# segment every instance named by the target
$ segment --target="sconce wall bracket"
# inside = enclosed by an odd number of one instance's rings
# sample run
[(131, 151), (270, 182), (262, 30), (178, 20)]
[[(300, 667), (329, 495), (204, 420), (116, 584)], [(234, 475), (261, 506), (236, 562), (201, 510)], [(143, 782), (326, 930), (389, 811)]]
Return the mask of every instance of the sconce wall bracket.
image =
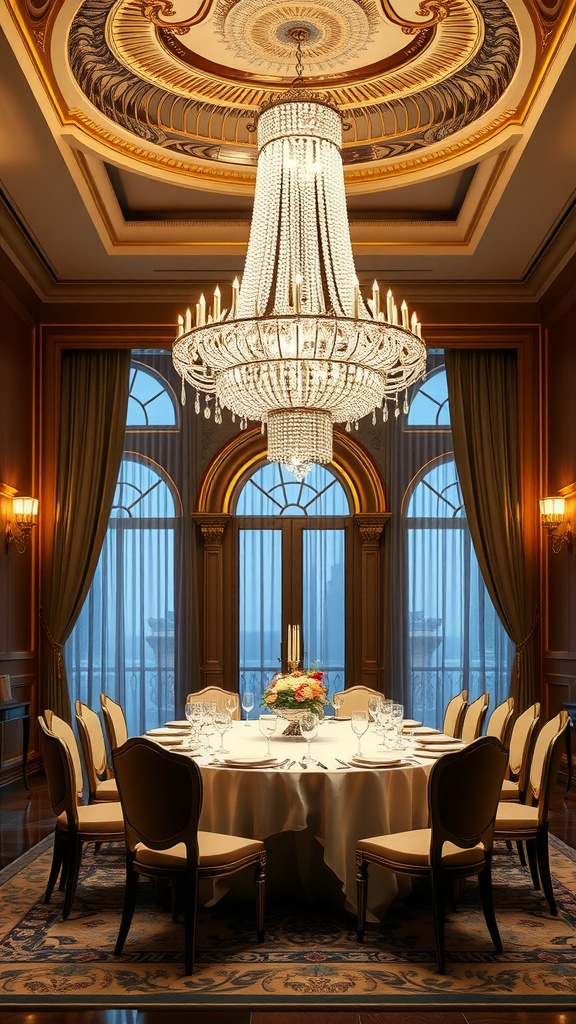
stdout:
[(552, 552), (556, 554), (560, 553), (564, 544), (567, 545), (568, 551), (572, 552), (572, 529), (570, 521), (564, 521), (560, 523), (543, 524), (547, 531)]

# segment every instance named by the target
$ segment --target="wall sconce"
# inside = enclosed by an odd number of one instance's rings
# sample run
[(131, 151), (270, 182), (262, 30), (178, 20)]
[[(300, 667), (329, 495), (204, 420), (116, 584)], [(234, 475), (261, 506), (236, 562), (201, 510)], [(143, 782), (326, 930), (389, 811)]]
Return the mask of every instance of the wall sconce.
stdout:
[(13, 543), (20, 554), (24, 553), (28, 546), (30, 533), (33, 527), (37, 525), (38, 509), (38, 499), (27, 496), (12, 497), (13, 524), (10, 520), (6, 523), (5, 535), (6, 549)]
[(551, 548), (554, 553), (560, 553), (564, 542), (571, 551), (572, 541), (572, 531), (570, 521), (565, 521), (565, 497), (547, 497), (540, 500), (541, 523), (548, 533)]

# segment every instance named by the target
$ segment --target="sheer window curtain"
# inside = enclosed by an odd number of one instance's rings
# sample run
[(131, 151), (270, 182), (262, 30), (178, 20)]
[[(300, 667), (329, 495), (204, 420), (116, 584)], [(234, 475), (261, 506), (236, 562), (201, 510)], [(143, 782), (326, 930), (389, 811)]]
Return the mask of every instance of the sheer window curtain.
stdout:
[(57, 473), (56, 503), (51, 566), (43, 589), (41, 615), (42, 631), (40, 691), (40, 709), (48, 708), (69, 721), (71, 716), (66, 671), (62, 653), (63, 646), (74, 625), (92, 581), (105, 534), (122, 454), (128, 395), (130, 352), (122, 350), (67, 350), (62, 353), (61, 376), (61, 410)]
[(520, 516), (517, 373), (517, 357), (514, 351), (447, 349), (446, 364), (455, 456), (471, 534), (484, 581), (503, 625), (515, 646), (515, 665), (510, 685), (510, 691), (520, 712), (538, 698), (533, 666), (532, 646), (538, 614), (537, 597), (529, 584), (525, 565)]

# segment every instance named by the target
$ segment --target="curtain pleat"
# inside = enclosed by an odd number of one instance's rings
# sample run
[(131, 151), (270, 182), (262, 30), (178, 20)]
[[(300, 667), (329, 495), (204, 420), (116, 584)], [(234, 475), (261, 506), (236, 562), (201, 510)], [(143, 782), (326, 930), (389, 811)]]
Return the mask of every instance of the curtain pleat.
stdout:
[(130, 352), (121, 350), (71, 350), (63, 352), (61, 372), (61, 411), (56, 493), (56, 509), (53, 538), (51, 568), (43, 598), (40, 703), (41, 709), (49, 708), (70, 721), (70, 703), (62, 648), (74, 625), (90, 586), (105, 535), (123, 448), (129, 380)]
[(520, 521), (517, 374), (517, 357), (514, 351), (447, 349), (445, 356), (455, 456), (471, 535), (484, 581), (502, 623), (517, 649), (510, 690), (520, 712), (537, 698), (531, 648), (537, 616), (536, 594), (529, 588), (525, 564)]

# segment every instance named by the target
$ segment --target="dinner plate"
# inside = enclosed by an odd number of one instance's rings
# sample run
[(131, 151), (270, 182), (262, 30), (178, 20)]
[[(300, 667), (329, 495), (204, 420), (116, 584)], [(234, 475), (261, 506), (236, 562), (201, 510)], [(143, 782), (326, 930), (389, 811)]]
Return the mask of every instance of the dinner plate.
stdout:
[(402, 725), (403, 723), (403, 728), (410, 729), (410, 730), (415, 729), (418, 727), (422, 727), (422, 723), (419, 721), (408, 719), (404, 719)]
[(280, 763), (278, 757), (255, 757), (248, 756), (244, 757), (228, 757), (222, 759), (222, 766), (234, 768), (260, 768), (273, 767)]
[(440, 746), (454, 748), (458, 748), (464, 746), (463, 742), (457, 738), (452, 739), (440, 734), (439, 735), (420, 737), (416, 741), (418, 745), (425, 746)]
[(150, 737), (153, 741), (164, 747), (172, 749), (181, 749), (190, 750), (187, 739), (179, 738), (175, 736), (171, 739), (167, 737), (152, 736), (154, 737)]
[(462, 744), (438, 744), (425, 748), (421, 748), (416, 751), (416, 756), (420, 756), (420, 754), (425, 752), (427, 748), (430, 752), (439, 753), (443, 753), (460, 751), (465, 746)]
[(442, 735), (436, 728), (424, 726), (420, 726), (413, 729), (413, 735), (418, 736), (431, 735), (435, 734), (438, 735)]
[(356, 755), (349, 759), (349, 763), (359, 767), (386, 767), (405, 763), (405, 758), (394, 755), (386, 756), (385, 754), (380, 757), (373, 758)]
[(184, 734), (185, 731), (188, 735), (189, 730), (176, 731), (174, 728), (164, 727), (149, 729), (146, 734), (148, 736), (157, 737), (161, 736), (174, 738)]
[(335, 722), (350, 722), (351, 720), (351, 716), (342, 716), (338, 715), (340, 716), (333, 716), (331, 720)]
[(173, 729), (176, 728), (190, 728), (190, 723), (186, 720), (180, 720), (176, 721), (165, 722), (165, 727)]

